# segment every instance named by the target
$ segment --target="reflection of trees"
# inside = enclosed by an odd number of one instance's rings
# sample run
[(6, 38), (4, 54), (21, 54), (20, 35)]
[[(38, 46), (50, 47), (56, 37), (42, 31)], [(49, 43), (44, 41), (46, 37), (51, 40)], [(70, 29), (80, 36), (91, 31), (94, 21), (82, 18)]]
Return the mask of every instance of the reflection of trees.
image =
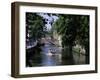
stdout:
[(58, 15), (59, 19), (55, 22), (53, 26), (54, 26), (54, 28), (57, 32), (58, 34), (62, 36), (62, 46), (64, 47), (69, 46), (69, 50), (70, 56), (71, 58), (73, 54), (72, 53), (72, 49), (74, 45), (79, 44), (85, 48), (86, 54), (86, 63), (89, 63), (88, 59), (89, 57), (89, 16), (75, 15)]

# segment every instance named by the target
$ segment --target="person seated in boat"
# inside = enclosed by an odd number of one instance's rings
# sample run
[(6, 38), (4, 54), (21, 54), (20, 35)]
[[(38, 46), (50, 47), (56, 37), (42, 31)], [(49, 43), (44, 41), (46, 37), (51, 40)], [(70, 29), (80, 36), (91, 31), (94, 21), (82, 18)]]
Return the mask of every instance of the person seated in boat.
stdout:
[(56, 50), (52, 49), (50, 49), (51, 53), (55, 54), (56, 52)]

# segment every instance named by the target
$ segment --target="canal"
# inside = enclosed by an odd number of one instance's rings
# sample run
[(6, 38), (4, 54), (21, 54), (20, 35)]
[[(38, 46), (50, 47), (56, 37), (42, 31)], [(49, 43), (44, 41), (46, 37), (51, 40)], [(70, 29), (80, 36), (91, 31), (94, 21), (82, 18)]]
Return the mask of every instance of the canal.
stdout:
[(36, 47), (29, 50), (29, 48), (26, 52), (26, 65), (27, 67), (42, 66), (53, 66), (68, 65), (83, 64), (85, 64), (85, 55), (80, 54), (80, 55), (74, 52), (72, 58), (69, 57), (70, 52), (69, 54), (68, 49), (69, 48), (63, 48), (54, 44), (50, 43), (52, 42), (47, 41), (46, 40), (44, 45), (39, 45)]

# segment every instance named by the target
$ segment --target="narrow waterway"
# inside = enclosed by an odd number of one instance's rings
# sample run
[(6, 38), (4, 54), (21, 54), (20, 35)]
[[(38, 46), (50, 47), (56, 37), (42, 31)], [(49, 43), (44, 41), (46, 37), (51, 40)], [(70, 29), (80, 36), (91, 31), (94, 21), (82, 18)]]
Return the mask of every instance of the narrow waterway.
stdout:
[(34, 49), (35, 48), (28, 50), (28, 56), (25, 56), (29, 58), (25, 61), (28, 61), (26, 62), (28, 67), (41, 66), (53, 66), (66, 65), (70, 65), (81, 64), (85, 64), (85, 55), (80, 54), (80, 55), (76, 53), (73, 53), (73, 54), (72, 58), (71, 58), (67, 56), (71, 53), (69, 53), (67, 47), (66, 49), (62, 49), (62, 47), (56, 45), (51, 43), (50, 41), (46, 40), (44, 44), (45, 45), (43, 45), (38, 48), (38, 47)]
[(61, 58), (62, 54), (61, 56), (61, 51), (60, 47), (58, 47), (48, 42), (48, 44), (47, 42), (44, 46), (40, 47), (42, 48), (42, 53), (41, 51), (42, 57), (42, 65), (45, 66), (51, 66), (60, 65), (62, 60)]

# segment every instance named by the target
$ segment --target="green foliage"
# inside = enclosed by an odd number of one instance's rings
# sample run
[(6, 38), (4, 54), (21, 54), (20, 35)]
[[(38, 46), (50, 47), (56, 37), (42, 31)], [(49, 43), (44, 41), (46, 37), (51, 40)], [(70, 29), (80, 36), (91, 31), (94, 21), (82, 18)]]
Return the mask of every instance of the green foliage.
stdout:
[(89, 47), (89, 16), (85, 15), (69, 15), (61, 14), (57, 16), (60, 18), (55, 22), (53, 26), (54, 26), (54, 28), (57, 32), (58, 34), (62, 36), (62, 42), (63, 48), (65, 46), (69, 46), (67, 45), (71, 46), (72, 44), (72, 46), (77, 44), (81, 44), (80, 45), (85, 47), (87, 51)]
[[(43, 29), (45, 25), (44, 26), (44, 21), (42, 17), (39, 15), (37, 14), (39, 13), (26, 13), (26, 25), (27, 25), (30, 30), (30, 34), (32, 38), (37, 39), (41, 37), (43, 37), (41, 36), (45, 34), (44, 33)], [(30, 27), (31, 28), (29, 28), (29, 27)]]
[(84, 45), (85, 47), (89, 45), (89, 17), (83, 16), (81, 18), (81, 23), (80, 21), (81, 26), (79, 32), (78, 31), (79, 36), (78, 34), (80, 44)]

